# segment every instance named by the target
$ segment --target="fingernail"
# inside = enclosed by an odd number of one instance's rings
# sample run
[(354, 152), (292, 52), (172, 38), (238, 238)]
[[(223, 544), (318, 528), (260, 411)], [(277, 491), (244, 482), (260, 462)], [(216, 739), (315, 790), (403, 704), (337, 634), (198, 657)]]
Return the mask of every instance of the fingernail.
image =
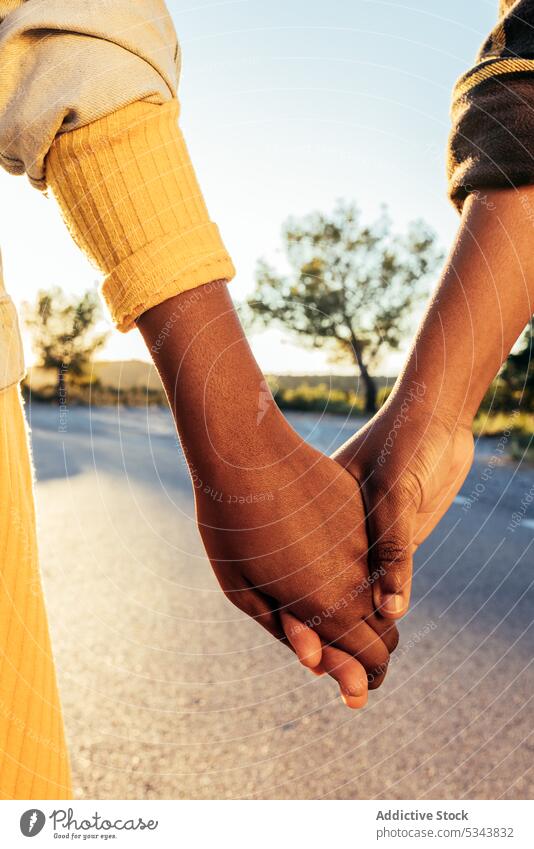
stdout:
[(393, 616), (401, 614), (404, 610), (404, 601), (402, 596), (397, 594), (385, 594), (382, 598), (382, 603), (379, 609), (385, 614)]
[(317, 656), (314, 654), (308, 654), (304, 655), (300, 654), (298, 657), (299, 662), (304, 666), (309, 669), (313, 671), (320, 663), (321, 659), (321, 655)]
[(343, 701), (346, 706), (352, 709), (357, 709), (362, 708), (366, 705), (368, 698), (368, 693), (366, 692), (360, 695), (350, 695), (346, 693), (340, 687), (341, 697)]

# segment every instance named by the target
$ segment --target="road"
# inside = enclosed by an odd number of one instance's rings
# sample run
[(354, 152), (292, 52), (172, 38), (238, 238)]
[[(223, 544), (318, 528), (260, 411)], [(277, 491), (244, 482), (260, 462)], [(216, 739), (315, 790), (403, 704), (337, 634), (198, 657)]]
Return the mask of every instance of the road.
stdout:
[[(475, 464), (457, 502), (417, 555), (412, 609), (400, 627), (402, 643), (394, 657), (386, 682), (362, 712), (349, 712), (342, 704), (330, 679), (318, 679), (296, 665), (293, 655), (230, 605), (216, 586), (195, 528), (190, 487), (169, 414), (161, 410), (69, 408), (64, 432), (59, 432), (57, 410), (35, 404), (30, 410), (37, 483), (38, 519), (43, 573), (73, 766), (75, 793), (78, 798), (391, 798), (395, 799), (532, 798), (533, 782), (532, 696), (534, 537), (533, 468), (505, 462), (496, 440), (479, 442)], [(289, 417), (300, 432), (323, 450), (333, 450), (355, 427), (341, 418), (295, 415)]]

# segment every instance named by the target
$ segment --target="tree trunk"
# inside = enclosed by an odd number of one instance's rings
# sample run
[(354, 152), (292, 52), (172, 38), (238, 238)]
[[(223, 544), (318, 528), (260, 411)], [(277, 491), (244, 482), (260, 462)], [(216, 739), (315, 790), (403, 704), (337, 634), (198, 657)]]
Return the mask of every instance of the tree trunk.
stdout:
[(365, 412), (372, 415), (377, 411), (377, 390), (375, 381), (368, 370), (363, 359), (361, 346), (357, 339), (353, 336), (352, 343), (352, 347), (355, 361), (358, 366), (361, 378), (365, 388)]
[(65, 372), (63, 364), (58, 370), (56, 393), (57, 402), (59, 406), (66, 406), (67, 401), (66, 397), (66, 393)]

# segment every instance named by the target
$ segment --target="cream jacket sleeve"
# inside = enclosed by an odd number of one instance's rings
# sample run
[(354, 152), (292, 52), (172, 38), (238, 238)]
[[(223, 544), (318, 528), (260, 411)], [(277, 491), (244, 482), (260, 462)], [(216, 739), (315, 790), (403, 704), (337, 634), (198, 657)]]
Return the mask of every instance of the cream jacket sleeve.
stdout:
[(163, 0), (19, 0), (0, 0), (0, 158), (3, 166), (12, 173), (27, 173), (34, 186), (45, 188), (44, 160), (54, 139), (58, 134), (78, 128), (136, 101), (162, 104), (176, 96), (180, 65), (180, 52), (173, 24)]
[(215, 280), (231, 280), (235, 272), (215, 224), (210, 219), (178, 122), (179, 104), (176, 95), (181, 56), (174, 28), (163, 0), (0, 0), (0, 163), (12, 174), (26, 173), (35, 187), (49, 190), (56, 198), (72, 237), (104, 276), (102, 292), (117, 328), (128, 331), (143, 312), (177, 294)]

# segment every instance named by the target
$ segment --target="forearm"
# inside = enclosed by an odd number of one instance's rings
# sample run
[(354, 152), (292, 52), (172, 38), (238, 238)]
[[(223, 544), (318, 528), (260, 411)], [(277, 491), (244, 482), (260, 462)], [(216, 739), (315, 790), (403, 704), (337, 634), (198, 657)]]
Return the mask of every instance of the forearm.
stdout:
[(376, 415), (334, 455), (337, 461), (348, 469), (362, 487), (371, 545), (369, 555), (372, 573), (382, 572), (373, 589), (375, 605), (385, 617), (398, 618), (408, 609), (411, 582), (413, 549), (425, 539), (446, 512), (466, 478), (473, 459), (472, 420), (489, 385), (532, 313), (534, 300), (534, 260), (532, 248), (533, 227), (528, 210), (534, 203), (534, 187), (487, 192), (483, 201), (472, 197), (465, 202), (458, 236), (408, 356), (406, 365), (389, 399)]
[(224, 281), (217, 281), (165, 301), (141, 315), (137, 323), (162, 379), (184, 448), (191, 463), (201, 463), (204, 469), (213, 467), (214, 473), (229, 467), (251, 469), (256, 465), (258, 453), (267, 436), (277, 439), (273, 424), (282, 418), (274, 404), (247, 340)]
[(528, 211), (534, 209), (534, 187), (527, 186), (516, 190), (495, 190), (486, 193), (483, 200), (472, 197), (465, 203), (458, 235), (436, 290), (420, 326), (392, 400), (403, 398), (414, 381), (423, 389), (426, 410), (433, 409), (462, 422), (469, 422), (474, 416), (487, 389), (534, 310), (534, 253), (532, 249), (534, 230)]

